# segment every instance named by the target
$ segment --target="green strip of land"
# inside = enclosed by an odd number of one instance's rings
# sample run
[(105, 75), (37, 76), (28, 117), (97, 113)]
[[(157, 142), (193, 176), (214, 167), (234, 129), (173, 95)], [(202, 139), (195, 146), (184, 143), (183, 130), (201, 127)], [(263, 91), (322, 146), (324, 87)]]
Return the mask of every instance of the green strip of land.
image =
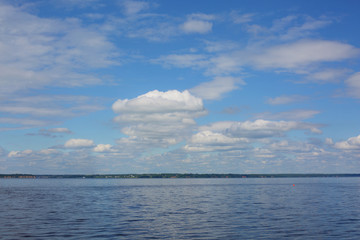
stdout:
[(80, 174), (58, 175), (44, 175), (22, 174), (0, 174), (0, 178), (27, 178), (31, 179), (38, 178), (36, 179), (57, 178), (115, 178), (122, 178), (126, 179), (131, 178), (131, 179), (138, 178), (295, 178), (318, 177), (360, 177), (360, 174), (338, 174), (334, 173), (328, 174), (275, 174), (205, 174), (183, 173), (162, 173), (158, 174), (98, 174), (86, 175)]

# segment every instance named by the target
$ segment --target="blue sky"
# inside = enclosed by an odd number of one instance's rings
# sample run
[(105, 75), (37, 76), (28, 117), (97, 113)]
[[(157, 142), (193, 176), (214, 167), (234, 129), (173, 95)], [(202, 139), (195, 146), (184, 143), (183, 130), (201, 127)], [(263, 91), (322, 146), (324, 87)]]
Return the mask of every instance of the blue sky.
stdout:
[(66, 174), (83, 173), (150, 173), (172, 172), (219, 173), (351, 173), (360, 171), (360, 35), (358, 27), (360, 3), (356, 1), (175, 1), (103, 1), (93, 0), (25, 1), (0, 1), (0, 173)]

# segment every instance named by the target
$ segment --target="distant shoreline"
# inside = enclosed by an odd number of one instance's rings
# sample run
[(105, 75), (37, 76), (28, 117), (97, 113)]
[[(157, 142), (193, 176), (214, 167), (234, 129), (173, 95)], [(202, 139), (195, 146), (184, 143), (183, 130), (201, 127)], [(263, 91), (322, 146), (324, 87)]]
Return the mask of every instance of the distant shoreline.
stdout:
[(40, 175), (32, 174), (0, 174), (0, 178), (5, 179), (11, 178), (32, 179), (55, 179), (53, 178), (62, 179), (77, 179), (81, 178), (92, 179), (96, 178), (99, 179), (131, 179), (168, 178), (298, 178), (321, 177), (360, 177), (360, 174), (301, 174), (204, 174), (182, 173), (161, 173), (159, 174), (58, 174), (60, 175), (52, 174), (48, 175), (44, 174), (38, 174)]

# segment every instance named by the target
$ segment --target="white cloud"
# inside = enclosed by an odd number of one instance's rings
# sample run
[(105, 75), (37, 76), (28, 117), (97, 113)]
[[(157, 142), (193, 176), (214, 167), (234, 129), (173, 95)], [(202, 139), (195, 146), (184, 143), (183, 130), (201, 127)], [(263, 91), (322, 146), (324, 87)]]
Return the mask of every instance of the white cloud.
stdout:
[(195, 112), (203, 110), (203, 104), (201, 99), (193, 96), (187, 91), (180, 92), (176, 90), (173, 90), (165, 92), (155, 90), (142, 95), (130, 100), (127, 99), (123, 100), (120, 99), (115, 102), (112, 107), (115, 113), (160, 113), (190, 111), (190, 112), (195, 111)]
[(326, 138), (325, 140), (325, 144), (329, 145), (333, 145), (333, 139), (331, 138)]
[[(24, 119), (19, 118), (9, 117), (1, 117), (0, 119), (0, 123), (13, 126), (14, 129), (20, 129), (36, 127), (49, 125), (53, 123), (54, 123), (54, 121), (50, 121), (46, 119), (42, 120), (38, 119), (34, 119), (28, 118), (29, 119), (23, 118)], [(6, 130), (6, 127), (3, 129)], [(12, 128), (11, 126), (10, 129)], [(1, 131), (1, 127), (0, 129)]]
[[(6, 117), (0, 117), (0, 123), (13, 125), (20, 128), (39, 127), (47, 125), (53, 125), (61, 123), (65, 119), (100, 110), (103, 108), (98, 104), (103, 100), (95, 98), (94, 99), (84, 96), (47, 95), (27, 96), (29, 97), (12, 95), (0, 100), (0, 113), (3, 113)], [(51, 134), (55, 132), (46, 132), (45, 130), (41, 130), (38, 134)]]
[(275, 105), (289, 104), (291, 103), (303, 101), (307, 99), (307, 97), (306, 96), (296, 95), (285, 95), (281, 96), (273, 98), (269, 98), (267, 101), (268, 104)]
[(94, 147), (93, 151), (96, 152), (107, 152), (111, 151), (112, 145), (110, 144), (99, 144), (95, 147)]
[(125, 14), (129, 15), (133, 15), (145, 10), (147, 10), (150, 6), (151, 5), (147, 2), (141, 1), (133, 1), (127, 0), (122, 3), (125, 11)]
[[(303, 39), (306, 37), (316, 34), (315, 30), (319, 29), (333, 22), (325, 17), (317, 19), (304, 15), (289, 15), (279, 19), (275, 19), (270, 27), (261, 26), (257, 24), (249, 24), (245, 25), (248, 33), (253, 34), (254, 38), (262, 42), (277, 41), (288, 41), (296, 39)], [(244, 20), (248, 20), (245, 17)]]
[(33, 106), (17, 106), (11, 105), (13, 106), (0, 106), (0, 112), (5, 112), (13, 114), (28, 114), (38, 116), (59, 116), (65, 112), (61, 109), (44, 108)]
[(357, 56), (360, 52), (358, 49), (348, 44), (332, 41), (318, 40), (302, 40), (294, 43), (280, 45), (268, 48), (264, 53), (256, 55), (252, 57), (252, 64), (259, 68), (273, 68), (296, 69), (300, 69), (309, 65), (324, 62), (329, 62), (345, 60)]
[(356, 98), (360, 98), (360, 72), (358, 72), (350, 76), (346, 81), (345, 79), (345, 83), (347, 86), (349, 95)]
[(319, 82), (317, 83), (328, 82), (335, 82), (345, 74), (348, 70), (344, 69), (327, 69), (317, 70), (324, 64), (330, 62), (338, 62), (356, 57), (360, 54), (360, 50), (351, 45), (335, 41), (317, 40), (308, 39), (285, 44), (273, 45), (266, 43), (249, 44), (246, 48), (241, 49), (237, 48), (233, 45), (221, 48), (214, 42), (204, 49), (211, 52), (207, 54), (173, 54), (160, 57), (152, 62), (163, 64), (165, 67), (172, 66), (183, 68), (203, 69), (205, 75), (223, 76), (241, 72), (248, 66), (260, 69), (272, 69), (291, 72), (302, 75), (307, 74), (306, 81)]
[(305, 130), (310, 131), (313, 133), (321, 133), (317, 125), (309, 123), (293, 121), (271, 121), (259, 119), (254, 121), (236, 122), (218, 122), (205, 126), (201, 126), (199, 129), (202, 131), (206, 130), (225, 133), (229, 136), (234, 137), (259, 138), (263, 138), (276, 137), (283, 136), (285, 132), (296, 130)]
[(40, 150), (39, 153), (41, 154), (48, 155), (59, 154), (60, 152), (59, 150), (53, 149), (42, 149), (44, 150)]
[(182, 30), (187, 33), (197, 33), (204, 34), (210, 32), (212, 28), (212, 23), (207, 21), (197, 20), (188, 20), (181, 26)]
[(190, 88), (190, 92), (199, 97), (203, 99), (209, 100), (220, 99), (225, 94), (238, 88), (237, 84), (238, 85), (244, 85), (245, 83), (242, 79), (228, 76), (229, 77), (215, 77), (213, 81), (207, 82), (201, 83), (201, 84), (191, 89)]
[(0, 31), (0, 52), (2, 53), (0, 57), (0, 77), (2, 80), (0, 84), (0, 93), (7, 94), (21, 90), (30, 89), (37, 89), (46, 86), (81, 86), (91, 84), (98, 84), (102, 82), (100, 78), (88, 73), (85, 69), (89, 67), (97, 69), (103, 67), (107, 67), (118, 63), (114, 60), (116, 55), (116, 49), (113, 44), (108, 41), (104, 35), (92, 29), (83, 27), (81, 23), (78, 19), (53, 20), (53, 19), (37, 17), (24, 11), (25, 8), (17, 8), (0, 2), (0, 23), (2, 27)]
[(215, 133), (211, 131), (205, 130), (207, 131), (202, 131), (192, 136), (191, 140), (189, 141), (192, 143), (213, 144), (217, 144), (215, 145), (222, 144), (232, 144), (240, 141), (243, 142), (247, 142), (249, 141), (245, 138), (231, 138), (220, 133)]
[(212, 132), (212, 131), (205, 130), (198, 133), (194, 134), (188, 142), (188, 144), (184, 146), (184, 150), (192, 152), (198, 152), (202, 151), (203, 152), (222, 151), (227, 150), (227, 151), (236, 149), (243, 148), (242, 144), (250, 142), (245, 138), (239, 138), (229, 137), (221, 133)]
[(33, 150), (29, 149), (21, 151), (11, 151), (8, 153), (8, 157), (10, 158), (13, 157), (17, 157), (22, 158), (20, 157), (25, 157), (32, 154), (33, 152)]
[(69, 139), (64, 145), (65, 148), (82, 148), (93, 147), (94, 145), (94, 144), (93, 140), (85, 139)]
[(311, 82), (322, 83), (335, 83), (340, 82), (349, 71), (348, 69), (326, 69), (324, 70), (312, 73), (306, 76), (306, 79)]
[(193, 14), (189, 16), (188, 17), (187, 21), (180, 26), (181, 29), (186, 33), (195, 33), (204, 34), (210, 32), (212, 29), (212, 23), (209, 21), (215, 18), (213, 17), (215, 16), (203, 14)]
[(120, 114), (113, 120), (125, 127), (121, 131), (133, 139), (136, 138), (139, 142), (160, 144), (165, 146), (179, 142), (184, 136), (190, 132), (195, 123), (194, 119), (201, 116), (205, 115), (206, 111), (203, 106), (202, 100), (192, 95), (187, 91), (180, 92), (175, 90), (164, 92), (155, 90), (133, 99), (117, 100), (112, 107), (114, 112)]
[(298, 141), (295, 142), (287, 140), (280, 140), (282, 141), (277, 141), (272, 143), (268, 145), (268, 147), (272, 152), (276, 152), (280, 154), (291, 152), (293, 153), (300, 152), (302, 153), (307, 152), (316, 152), (321, 151), (321, 149), (312, 144), (304, 142)]
[(238, 54), (229, 53), (231, 54), (222, 54), (215, 56), (211, 57), (209, 60), (209, 64), (207, 65), (206, 74), (215, 75), (234, 74), (232, 73), (240, 72), (241, 68), (245, 63), (244, 58), (245, 57), (240, 55), (242, 54), (236, 55)]
[(340, 142), (336, 142), (334, 145), (335, 148), (345, 150), (360, 150), (360, 135), (357, 135), (359, 136), (349, 138), (345, 141)]
[(241, 71), (241, 66), (246, 63), (245, 58), (239, 54), (230, 53), (228, 54), (221, 53), (211, 56), (212, 55), (198, 54), (173, 54), (161, 57), (152, 61), (153, 62), (162, 64), (166, 67), (173, 66), (183, 68), (204, 69), (206, 75), (217, 75), (215, 76), (228, 75), (237, 72)]

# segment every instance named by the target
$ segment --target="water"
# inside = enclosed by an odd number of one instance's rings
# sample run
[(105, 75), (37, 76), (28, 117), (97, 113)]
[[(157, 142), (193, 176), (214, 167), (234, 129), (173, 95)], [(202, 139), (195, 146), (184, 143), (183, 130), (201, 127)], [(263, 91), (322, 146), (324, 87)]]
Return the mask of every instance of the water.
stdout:
[(290, 178), (288, 179), (114, 179), (0, 179), (0, 239), (207, 239), (360, 239), (360, 178)]

